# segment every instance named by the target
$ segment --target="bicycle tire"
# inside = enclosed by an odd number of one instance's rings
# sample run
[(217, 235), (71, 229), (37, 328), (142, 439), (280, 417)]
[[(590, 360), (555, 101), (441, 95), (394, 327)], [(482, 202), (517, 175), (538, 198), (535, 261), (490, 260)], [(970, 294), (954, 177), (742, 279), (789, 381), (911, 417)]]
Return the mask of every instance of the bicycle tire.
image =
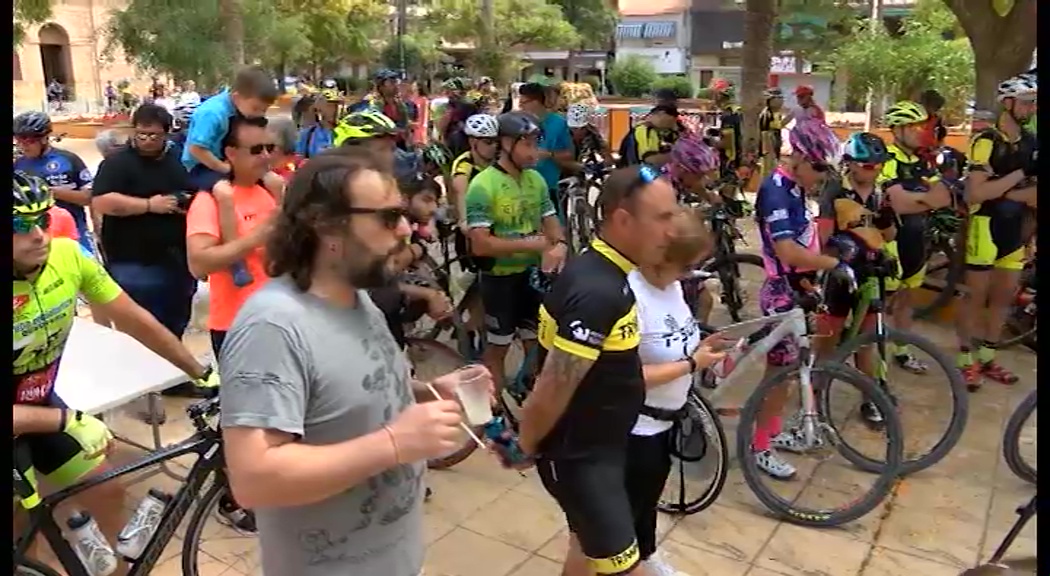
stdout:
[[(901, 474), (908, 475), (926, 469), (938, 463), (953, 449), (962, 436), (968, 417), (968, 393), (962, 375), (955, 367), (951, 359), (936, 345), (925, 338), (910, 332), (903, 332), (886, 326), (886, 335), (887, 343), (894, 342), (918, 349), (929, 355), (946, 375), (952, 397), (952, 418), (944, 435), (925, 456), (911, 459), (906, 458), (901, 465)], [(877, 340), (876, 332), (868, 330), (839, 345), (833, 355), (829, 358), (829, 362), (849, 365), (848, 361), (856, 351), (862, 347), (875, 344)], [(867, 457), (844, 442), (839, 448), (844, 452), (843, 456), (861, 470), (874, 473), (884, 465)], [(825, 396), (821, 398), (825, 403), (830, 400)]]
[[(414, 366), (413, 351), (422, 348), (428, 349), (430, 354), (438, 354), (454, 362), (458, 367), (468, 364), (467, 360), (453, 349), (444, 343), (430, 339), (408, 338), (406, 342), (406, 354)], [(442, 457), (427, 460), (428, 468), (436, 470), (446, 469), (456, 465), (469, 457), (478, 447), (470, 437), (466, 435), (463, 446)], [(479, 427), (473, 430), (476, 435), (483, 435), (483, 430)]]
[(1008, 320), (1004, 330), (1015, 334), (1011, 337), (1000, 340), (997, 348), (1004, 349), (1022, 343), (1029, 347), (1034, 352), (1036, 351), (1037, 339), (1037, 315), (1032, 317), (1032, 327), (1029, 329), (1015, 332), (1011, 326), (1010, 320)]
[(840, 510), (820, 510), (800, 509), (792, 502), (782, 498), (763, 484), (764, 473), (758, 469), (751, 449), (758, 412), (770, 392), (778, 387), (787, 386), (798, 372), (798, 367), (785, 367), (762, 380), (747, 400), (740, 413), (737, 434), (737, 455), (745, 481), (760, 502), (782, 520), (805, 527), (833, 527), (858, 519), (872, 511), (889, 496), (897, 481), (903, 456), (903, 434), (899, 417), (892, 408), (892, 401), (873, 379), (847, 365), (838, 363), (820, 363), (811, 368), (813, 382), (826, 382), (829, 387), (833, 381), (844, 382), (858, 389), (863, 396), (871, 399), (886, 416), (884, 432), (887, 439), (886, 460), (876, 473), (877, 477), (867, 494), (854, 500)]
[(1037, 485), (1037, 469), (1024, 460), (1020, 453), (1020, 438), (1025, 424), (1031, 416), (1037, 405), (1037, 392), (1034, 388), (1018, 406), (1010, 417), (1005, 428), (1003, 444), (1003, 456), (1010, 470), (1021, 479), (1034, 485)]
[(185, 532), (182, 553), (182, 566), (183, 576), (200, 576), (197, 563), (197, 557), (200, 550), (200, 542), (204, 527), (209, 517), (217, 511), (220, 499), (228, 489), (228, 482), (222, 473), (213, 476), (213, 480), (211, 485), (200, 498), (198, 503), (191, 516)]
[(946, 242), (937, 247), (937, 251), (945, 253), (948, 257), (946, 263), (926, 271), (927, 276), (937, 271), (946, 270), (945, 287), (926, 305), (915, 309), (914, 314), (915, 319), (926, 319), (949, 304), (955, 298), (957, 287), (962, 280), (965, 268), (964, 263), (964, 253), (956, 250), (950, 243)]
[(722, 254), (704, 263), (700, 270), (708, 272), (716, 272), (722, 284), (722, 292), (721, 296), (722, 302), (734, 322), (740, 322), (746, 319), (740, 313), (744, 306), (744, 299), (741, 293), (739, 283), (735, 281), (740, 278), (740, 264), (762, 267), (762, 275), (765, 275), (764, 263), (760, 255), (734, 252), (727, 254)]
[(593, 210), (591, 206), (584, 197), (577, 196), (574, 200), (570, 213), (570, 225), (574, 231), (569, 248), (572, 254), (577, 254), (589, 245), (593, 228)]
[(40, 562), (27, 558), (22, 558), (17, 564), (14, 569), (14, 576), (60, 576), (59, 572)]
[[(729, 466), (729, 450), (724, 428), (719, 417), (706, 398), (698, 393), (690, 392), (686, 406), (693, 424), (701, 427), (705, 440), (705, 451), (697, 461), (708, 458), (711, 445), (708, 441), (714, 437), (718, 445), (714, 453), (717, 459), (713, 482), (695, 499), (688, 502), (684, 502), (684, 462), (689, 462), (680, 448), (674, 460), (678, 463), (680, 494), (679, 502), (674, 503), (659, 499), (657, 507), (659, 511), (671, 514), (692, 515), (707, 509), (717, 500), (723, 489), (728, 476)], [(666, 481), (669, 481), (675, 465), (673, 461), (671, 473)], [(680, 435), (674, 439), (679, 441)]]

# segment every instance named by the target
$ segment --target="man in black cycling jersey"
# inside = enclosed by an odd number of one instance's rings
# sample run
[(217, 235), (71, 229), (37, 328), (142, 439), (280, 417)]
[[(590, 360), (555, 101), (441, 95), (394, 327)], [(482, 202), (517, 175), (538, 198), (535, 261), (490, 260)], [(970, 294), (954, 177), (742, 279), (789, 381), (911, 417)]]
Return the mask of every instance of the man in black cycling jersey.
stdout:
[(734, 103), (735, 93), (735, 87), (726, 79), (714, 79), (710, 85), (710, 92), (719, 111), (719, 137), (718, 142), (722, 158), (721, 166), (723, 175), (732, 174), (739, 167), (743, 154), (742, 129), (742, 109)]
[(646, 394), (638, 351), (639, 338), (635, 300), (626, 276), (638, 264), (661, 263), (673, 226), (673, 218), (679, 209), (673, 187), (650, 166), (642, 165), (615, 170), (606, 181), (597, 203), (602, 222), (592, 246), (568, 263), (540, 308), (539, 339), (546, 355), (534, 389), (524, 404), (519, 438), (522, 451), (534, 456), (543, 485), (564, 511), (572, 538), (562, 574), (567, 576), (632, 574), (638, 576), (657, 576), (640, 558), (625, 482), (626, 443)]
[[(1024, 265), (1025, 247), (1034, 233), (1034, 210), (1036, 206), (1036, 185), (1038, 141), (1022, 127), (1037, 111), (1037, 77), (1021, 75), (1002, 82), (997, 89), (1002, 109), (995, 126), (981, 131), (972, 138), (970, 149), (970, 170), (966, 185), (966, 202), (972, 207), (968, 231), (966, 258), (967, 314), (960, 314), (958, 325), (960, 352), (957, 364), (964, 375), (971, 391), (977, 391), (982, 377), (1004, 384), (1014, 384), (1019, 377), (995, 362), (995, 350), (1008, 309), (1015, 295)], [(971, 350), (973, 338), (979, 341), (976, 357)]]

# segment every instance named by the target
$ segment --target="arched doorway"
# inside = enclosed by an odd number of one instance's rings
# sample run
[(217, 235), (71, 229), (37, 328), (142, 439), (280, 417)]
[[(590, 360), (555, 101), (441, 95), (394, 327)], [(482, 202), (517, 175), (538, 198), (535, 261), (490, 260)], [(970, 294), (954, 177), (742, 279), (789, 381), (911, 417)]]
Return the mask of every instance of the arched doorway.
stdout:
[(75, 100), (75, 80), (73, 72), (69, 35), (63, 27), (54, 23), (49, 23), (41, 27), (38, 36), (38, 40), (41, 56), (45, 87), (54, 79), (65, 85), (66, 100)]

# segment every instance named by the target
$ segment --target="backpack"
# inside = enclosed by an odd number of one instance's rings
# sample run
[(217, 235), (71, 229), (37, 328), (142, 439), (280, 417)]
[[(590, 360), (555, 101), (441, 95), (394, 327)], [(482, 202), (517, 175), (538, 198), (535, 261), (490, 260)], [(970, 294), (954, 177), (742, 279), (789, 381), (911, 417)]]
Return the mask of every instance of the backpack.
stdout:
[(619, 158), (616, 165), (619, 168), (640, 164), (641, 160), (638, 155), (637, 130), (637, 126), (630, 128), (621, 141), (618, 150)]

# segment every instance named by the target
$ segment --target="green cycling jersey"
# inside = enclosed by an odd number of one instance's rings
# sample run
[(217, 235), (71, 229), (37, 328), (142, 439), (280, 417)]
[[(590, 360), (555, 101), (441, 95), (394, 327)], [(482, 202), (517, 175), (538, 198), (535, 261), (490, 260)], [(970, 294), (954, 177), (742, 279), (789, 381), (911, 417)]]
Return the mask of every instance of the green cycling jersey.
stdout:
[[(467, 224), (471, 228), (489, 228), (494, 236), (507, 239), (521, 238), (542, 233), (542, 219), (556, 214), (545, 180), (540, 173), (532, 169), (523, 170), (517, 179), (495, 164), (481, 171), (470, 182), (466, 195)], [(540, 253), (523, 252), (496, 258), (490, 274), (497, 275), (507, 275), (523, 272), (530, 266), (540, 264)]]
[(64, 238), (56, 238), (51, 241), (47, 260), (40, 272), (32, 279), (14, 279), (13, 304), (13, 364), (15, 384), (15, 403), (51, 406), (63, 406), (53, 391), (60, 360), (76, 314), (77, 296), (81, 293), (91, 304), (105, 304), (114, 300), (123, 292), (98, 262), (84, 254), (77, 242)]

